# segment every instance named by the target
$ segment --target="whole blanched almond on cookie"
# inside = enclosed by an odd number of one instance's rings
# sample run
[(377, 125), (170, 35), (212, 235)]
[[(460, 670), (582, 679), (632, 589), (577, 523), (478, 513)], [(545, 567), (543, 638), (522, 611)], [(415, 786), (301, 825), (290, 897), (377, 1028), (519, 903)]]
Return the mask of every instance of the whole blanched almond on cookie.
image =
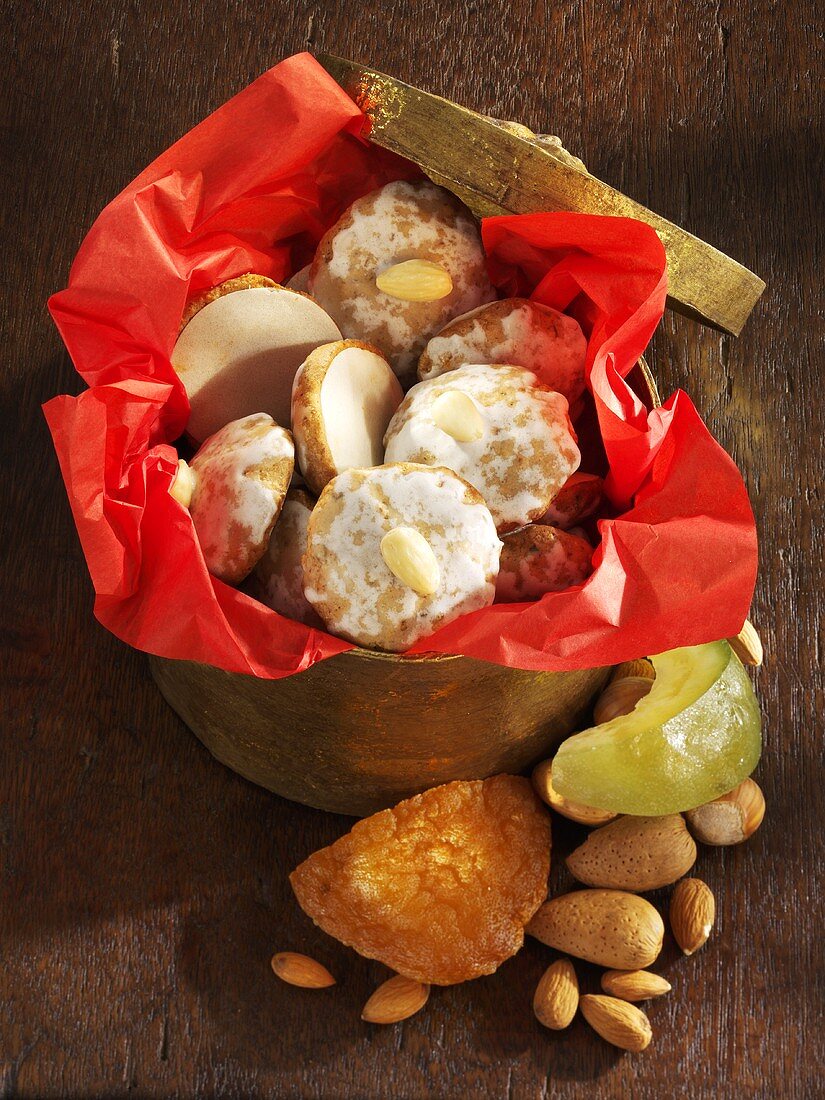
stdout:
[(303, 559), (305, 595), (331, 632), (365, 646), (400, 652), (462, 615), (492, 604), (501, 545), (490, 512), (476, 490), (448, 469), (404, 463), (344, 471), (327, 484), (310, 517), (306, 552)]
[(585, 539), (552, 527), (532, 524), (504, 536), (496, 589), (497, 601), (514, 602), (536, 599), (548, 592), (560, 591), (584, 582), (592, 571), (593, 548)]
[(500, 532), (520, 527), (544, 513), (554, 496), (579, 465), (580, 455), (569, 418), (567, 398), (543, 385), (533, 373), (517, 366), (469, 364), (412, 387), (391, 420), (385, 438), (385, 462), (417, 462), (452, 469), (477, 489), (488, 505)]
[(563, 394), (571, 405), (582, 395), (585, 383), (585, 363), (587, 342), (578, 323), (572, 318), (555, 310), (523, 298), (511, 298), (485, 304), (451, 321), (429, 340), (419, 360), (418, 375), (421, 380), (433, 378), (469, 363), (514, 364), (532, 371), (549, 388)]
[(186, 434), (199, 443), (231, 421), (256, 412), (267, 412), (278, 424), (289, 424), (292, 383), (298, 368), (310, 352), (321, 344), (340, 339), (340, 331), (325, 311), (309, 296), (276, 284), (262, 276), (247, 276), (229, 281), (195, 299), (185, 313), (183, 326), (171, 355), (172, 365), (185, 387), (191, 408)]
[(291, 434), (279, 426), (266, 413), (256, 413), (227, 424), (204, 443), (190, 463), (194, 484), (189, 509), (208, 570), (215, 576), (229, 584), (237, 584), (247, 576), (265, 552), (272, 529), (279, 515), (288, 489), (294, 466), (294, 449)]
[(323, 345), (310, 353), (295, 375), (292, 396), (292, 426), (299, 466), (309, 487), (317, 494), (336, 475), (354, 467), (365, 468), (381, 465), (384, 456), (383, 439), (390, 419), (404, 396), (400, 383), (384, 357), (374, 347), (354, 340), (346, 340)]
[(313, 627), (323, 627), (322, 622), (305, 597), (302, 557), (306, 549), (309, 520), (315, 501), (304, 489), (290, 488), (264, 554), (255, 566), (252, 577), (251, 591), (259, 600), (280, 614)]

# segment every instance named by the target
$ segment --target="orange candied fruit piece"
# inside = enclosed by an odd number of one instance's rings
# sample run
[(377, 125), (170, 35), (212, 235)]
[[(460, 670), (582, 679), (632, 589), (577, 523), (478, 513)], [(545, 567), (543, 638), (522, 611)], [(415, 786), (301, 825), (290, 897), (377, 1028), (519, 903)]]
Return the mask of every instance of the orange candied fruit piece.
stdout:
[(436, 787), (358, 822), (346, 836), (310, 856), (289, 877), (300, 906), (321, 929), (367, 957), (377, 959), (400, 974), (427, 984), (449, 985), (491, 973), (522, 946), (525, 926), (546, 896), (551, 844), (550, 819), (527, 779), (500, 774), (484, 781), (459, 781)]

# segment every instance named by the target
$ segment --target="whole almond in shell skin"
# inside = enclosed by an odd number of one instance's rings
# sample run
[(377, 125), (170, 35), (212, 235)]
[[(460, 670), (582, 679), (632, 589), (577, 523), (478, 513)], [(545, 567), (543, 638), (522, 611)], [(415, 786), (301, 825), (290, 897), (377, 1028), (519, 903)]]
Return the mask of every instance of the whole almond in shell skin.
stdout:
[(326, 988), (335, 984), (335, 979), (323, 965), (308, 956), (294, 952), (279, 952), (274, 955), (271, 961), (272, 970), (279, 978), (287, 983), (301, 988), (314, 989)]
[(672, 895), (669, 912), (670, 925), (675, 939), (685, 955), (691, 955), (705, 944), (711, 932), (715, 919), (715, 900), (712, 891), (702, 880), (695, 878), (687, 878), (678, 883)]
[(422, 1008), (429, 998), (430, 986), (401, 975), (395, 975), (376, 989), (364, 1006), (361, 1017), (364, 1021), (377, 1024), (389, 1024), (399, 1022), (412, 1016)]
[(646, 900), (632, 893), (601, 889), (577, 891), (552, 898), (541, 906), (527, 926), (526, 932), (547, 945), (565, 953), (611, 969), (628, 970), (644, 969), (653, 963), (661, 951), (664, 933), (664, 924), (658, 911)]
[(553, 1030), (562, 1030), (570, 1025), (575, 1015), (579, 1001), (579, 989), (575, 969), (569, 959), (559, 959), (548, 967), (539, 982), (534, 995), (533, 1008), (537, 1019), (546, 1027)]
[(580, 1006), (585, 1019), (596, 1032), (609, 1043), (622, 1049), (633, 1052), (640, 1052), (648, 1046), (652, 1038), (652, 1030), (646, 1014), (628, 1002), (608, 996), (596, 995), (586, 995), (581, 998)]
[(657, 817), (625, 816), (592, 832), (581, 846), (573, 851), (567, 860), (568, 869), (580, 881), (592, 886), (641, 893), (671, 884), (688, 872), (695, 862), (697, 854), (696, 846), (680, 813)]
[(602, 975), (601, 986), (605, 993), (629, 1002), (637, 1002), (661, 996), (671, 990), (671, 984), (664, 978), (650, 971), (644, 970), (629, 971), (609, 970)]

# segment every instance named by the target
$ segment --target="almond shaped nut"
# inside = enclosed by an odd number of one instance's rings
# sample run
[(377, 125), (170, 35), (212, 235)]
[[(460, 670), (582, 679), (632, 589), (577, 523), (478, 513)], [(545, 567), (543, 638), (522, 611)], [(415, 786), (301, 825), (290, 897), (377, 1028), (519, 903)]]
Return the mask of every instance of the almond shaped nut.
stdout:
[(696, 861), (697, 849), (681, 814), (673, 814), (659, 817), (625, 816), (592, 832), (583, 843), (567, 857), (567, 867), (576, 879), (591, 886), (642, 893), (673, 883), (687, 873)]
[(711, 802), (686, 812), (685, 816), (695, 838), (702, 843), (713, 846), (726, 846), (738, 844), (748, 839), (761, 825), (765, 812), (765, 799), (760, 787), (752, 778), (747, 778), (731, 791)]
[(396, 578), (422, 596), (429, 596), (437, 590), (440, 582), (440, 569), (434, 553), (426, 539), (414, 528), (400, 526), (393, 529), (383, 536), (380, 545), (380, 551), (385, 562)]
[(417, 302), (428, 302), (440, 300), (452, 293), (453, 285), (451, 275), (443, 266), (432, 261), (415, 258), (394, 265), (381, 272), (376, 278), (376, 285), (379, 291), (399, 300)]
[(569, 893), (552, 898), (541, 906), (526, 927), (526, 932), (547, 945), (565, 953), (608, 968), (624, 970), (645, 969), (655, 961), (661, 951), (664, 933), (664, 925), (660, 914), (649, 902), (635, 894), (613, 890), (589, 889)]
[(430, 986), (401, 975), (395, 975), (376, 989), (365, 1004), (360, 1018), (368, 1023), (383, 1024), (397, 1023), (410, 1017), (419, 1011), (427, 1001), (430, 993)]
[(621, 663), (614, 668), (610, 678), (610, 682), (621, 680), (627, 678), (643, 678), (651, 680), (655, 680), (655, 672), (652, 662), (645, 658), (641, 658), (630, 661)]
[(605, 993), (629, 1002), (636, 1002), (661, 996), (671, 990), (671, 984), (663, 977), (647, 970), (624, 971), (618, 970), (609, 970), (602, 975), (601, 986)]
[(603, 1039), (615, 1046), (631, 1052), (640, 1052), (648, 1046), (652, 1038), (652, 1029), (645, 1013), (626, 1001), (609, 996), (597, 995), (586, 995), (581, 998), (580, 1005), (582, 1013), (589, 1024)]
[(184, 459), (179, 459), (177, 471), (169, 489), (170, 495), (187, 510), (190, 506), (197, 479), (197, 474)]
[(459, 390), (445, 390), (432, 402), (431, 411), (435, 425), (458, 442), (472, 442), (483, 438), (485, 430), (484, 420), (473, 400), (465, 393)]
[(611, 680), (598, 698), (594, 707), (594, 724), (600, 725), (620, 716), (631, 713), (639, 701), (650, 692), (653, 682), (652, 678), (636, 675)]
[(546, 760), (539, 763), (534, 769), (532, 775), (533, 786), (540, 799), (561, 815), (580, 824), (592, 827), (604, 825), (613, 820), (618, 816), (615, 812), (602, 810), (590, 807), (568, 800), (556, 792), (552, 784), (552, 760)]
[(685, 955), (692, 955), (707, 942), (715, 920), (715, 900), (712, 891), (702, 880), (695, 878), (686, 878), (678, 883), (671, 898), (669, 913), (670, 925), (675, 939)]
[(757, 667), (762, 664), (764, 656), (763, 646), (759, 635), (751, 621), (746, 620), (740, 632), (735, 636), (728, 639), (729, 644), (741, 661), (745, 664)]
[(541, 1024), (552, 1030), (563, 1030), (572, 1022), (578, 1006), (579, 998), (579, 989), (577, 977), (572, 963), (569, 959), (563, 958), (551, 964), (544, 973), (537, 986), (533, 1000), (534, 1013)]
[(292, 952), (279, 952), (272, 957), (271, 964), (273, 971), (280, 979), (289, 984), (303, 988), (312, 989), (326, 988), (336, 984), (335, 979), (325, 967), (315, 960), (303, 954)]

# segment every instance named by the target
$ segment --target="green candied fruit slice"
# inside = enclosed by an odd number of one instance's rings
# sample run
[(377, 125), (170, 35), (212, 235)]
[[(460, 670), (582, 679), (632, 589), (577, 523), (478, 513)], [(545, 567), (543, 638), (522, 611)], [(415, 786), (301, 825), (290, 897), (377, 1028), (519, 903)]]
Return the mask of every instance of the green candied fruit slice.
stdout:
[(634, 815), (663, 815), (687, 810), (710, 801), (731, 790), (753, 771), (761, 753), (761, 723), (758, 703), (746, 671), (726, 640), (673, 650), (651, 658), (656, 676), (652, 689), (630, 713), (570, 737), (561, 744), (553, 763), (553, 785), (564, 798), (596, 808)]

